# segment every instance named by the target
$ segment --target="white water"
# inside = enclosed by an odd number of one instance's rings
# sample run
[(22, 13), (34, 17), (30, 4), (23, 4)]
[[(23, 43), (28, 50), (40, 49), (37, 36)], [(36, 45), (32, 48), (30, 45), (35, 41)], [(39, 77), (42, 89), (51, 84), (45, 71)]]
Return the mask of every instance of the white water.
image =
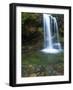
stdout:
[[(59, 41), (59, 35), (57, 22), (56, 18), (52, 16), (47, 14), (43, 14), (43, 18), (44, 32), (44, 49), (41, 50), (42, 52), (47, 53), (57, 53), (61, 52), (61, 45)], [(54, 43), (54, 38), (56, 38), (56, 39)], [(52, 23), (53, 21), (53, 25)], [(52, 34), (53, 32), (53, 36)]]

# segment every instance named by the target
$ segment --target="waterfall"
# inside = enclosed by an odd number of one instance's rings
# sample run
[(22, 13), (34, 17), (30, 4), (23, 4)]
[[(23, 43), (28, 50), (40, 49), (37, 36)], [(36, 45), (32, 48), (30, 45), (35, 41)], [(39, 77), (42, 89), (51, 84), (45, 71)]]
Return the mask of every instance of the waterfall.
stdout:
[(59, 39), (58, 25), (57, 22), (56, 18), (48, 14), (43, 14), (43, 21), (44, 35), (44, 49), (41, 50), (42, 52), (47, 53), (57, 53), (61, 52), (61, 45)]
[(50, 27), (51, 29), (50, 24), (50, 16), (46, 14), (43, 15), (45, 25), (44, 23), (44, 38), (45, 44), (44, 42), (44, 47), (49, 48), (53, 48), (52, 40), (51, 31)]

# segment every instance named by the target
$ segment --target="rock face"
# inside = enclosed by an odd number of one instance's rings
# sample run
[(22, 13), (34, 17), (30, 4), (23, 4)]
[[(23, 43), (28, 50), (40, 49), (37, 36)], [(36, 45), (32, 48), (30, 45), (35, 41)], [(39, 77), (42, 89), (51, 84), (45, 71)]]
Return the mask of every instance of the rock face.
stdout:
[[(49, 76), (62, 75), (64, 74), (63, 66), (59, 65), (55, 66), (57, 65), (54, 66), (54, 65), (43, 66), (45, 65), (27, 65), (23, 64), (22, 67), (22, 77), (31, 77), (44, 76)], [(58, 71), (57, 68), (57, 67), (59, 67)]]

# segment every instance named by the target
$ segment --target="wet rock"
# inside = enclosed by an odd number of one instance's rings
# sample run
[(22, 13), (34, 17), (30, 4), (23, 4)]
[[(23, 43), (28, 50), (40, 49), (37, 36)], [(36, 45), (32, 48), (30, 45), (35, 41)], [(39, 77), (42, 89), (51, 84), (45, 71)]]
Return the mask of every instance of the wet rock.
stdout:
[(34, 73), (29, 75), (31, 76), (29, 77), (34, 77), (38, 76)]

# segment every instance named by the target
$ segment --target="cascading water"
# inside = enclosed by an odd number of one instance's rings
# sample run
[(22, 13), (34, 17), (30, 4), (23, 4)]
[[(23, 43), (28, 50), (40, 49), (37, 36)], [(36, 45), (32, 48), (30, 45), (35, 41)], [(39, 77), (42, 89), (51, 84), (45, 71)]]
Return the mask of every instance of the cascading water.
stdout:
[(47, 53), (57, 53), (61, 52), (62, 48), (61, 50), (61, 45), (59, 41), (59, 35), (57, 22), (56, 18), (52, 16), (47, 14), (43, 14), (43, 18), (44, 32), (44, 49), (41, 50), (42, 52)]

